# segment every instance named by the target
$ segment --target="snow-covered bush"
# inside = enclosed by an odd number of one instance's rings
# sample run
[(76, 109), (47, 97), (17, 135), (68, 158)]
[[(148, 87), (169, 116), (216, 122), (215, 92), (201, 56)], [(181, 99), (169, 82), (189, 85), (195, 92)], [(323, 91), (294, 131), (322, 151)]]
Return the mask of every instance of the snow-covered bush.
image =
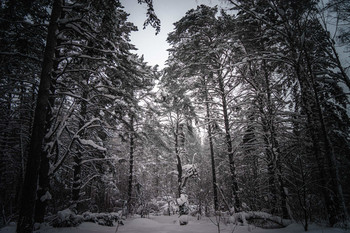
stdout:
[(189, 215), (193, 216), (197, 216), (199, 212), (198, 206), (196, 205), (188, 205)]
[(176, 204), (173, 202), (169, 202), (171, 203), (166, 203), (162, 206), (160, 208), (161, 214), (165, 215), (169, 215), (174, 214), (177, 212), (178, 212), (178, 208)]
[(152, 202), (149, 202), (148, 205), (149, 210), (151, 213), (155, 213), (159, 212), (159, 207), (156, 203)]
[(69, 209), (64, 209), (66, 210), (59, 211), (58, 210), (57, 215), (54, 219), (52, 223), (52, 226), (55, 227), (73, 227), (77, 226), (83, 222), (84, 220), (83, 216), (79, 215), (76, 215), (73, 211)]
[[(151, 207), (151, 211), (152, 212), (155, 214), (157, 214), (156, 212), (163, 215), (167, 215), (176, 214), (174, 213), (178, 212), (178, 207), (176, 203), (174, 198), (171, 196), (163, 196), (161, 197), (156, 198), (158, 199), (153, 199), (150, 203), (154, 204), (149, 206)], [(156, 206), (153, 206), (154, 205)]]
[(85, 212), (84, 214), (83, 212), (83, 217), (84, 221), (89, 222), (94, 222), (100, 224), (98, 225), (110, 226), (114, 226), (114, 221), (118, 221), (119, 219), (119, 214), (117, 213), (97, 213)]
[(114, 226), (114, 222), (119, 220), (120, 218), (118, 213), (97, 213), (85, 212), (81, 215), (76, 215), (73, 211), (69, 209), (64, 209), (66, 210), (59, 211), (52, 221), (52, 226), (55, 227), (73, 227), (77, 226), (83, 222), (92, 222), (105, 226)]

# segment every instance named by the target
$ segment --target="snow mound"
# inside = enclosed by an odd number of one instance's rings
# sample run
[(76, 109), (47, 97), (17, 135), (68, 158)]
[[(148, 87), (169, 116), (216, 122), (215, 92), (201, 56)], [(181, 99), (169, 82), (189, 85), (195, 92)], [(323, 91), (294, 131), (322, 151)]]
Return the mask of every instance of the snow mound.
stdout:
[(139, 218), (137, 219), (133, 219), (128, 225), (143, 227), (153, 227), (158, 225), (162, 225), (161, 224), (153, 220), (145, 218)]
[(67, 208), (61, 211), (58, 211), (56, 217), (52, 223), (52, 226), (55, 227), (59, 228), (60, 227), (73, 227), (77, 226), (83, 222), (83, 217), (79, 215), (77, 215), (71, 210)]
[(94, 222), (100, 224), (98, 225), (110, 226), (114, 226), (114, 221), (118, 221), (119, 217), (119, 214), (117, 213), (98, 213), (85, 212), (83, 215), (84, 221), (89, 222)]

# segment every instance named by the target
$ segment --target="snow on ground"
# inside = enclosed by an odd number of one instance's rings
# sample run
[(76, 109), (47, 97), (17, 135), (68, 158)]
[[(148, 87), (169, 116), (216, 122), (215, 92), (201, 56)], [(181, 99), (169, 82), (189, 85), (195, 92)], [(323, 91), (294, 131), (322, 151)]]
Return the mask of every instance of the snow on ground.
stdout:
[[(119, 226), (117, 233), (192, 233), (214, 233), (218, 232), (216, 226), (207, 218), (203, 218), (200, 220), (196, 220), (196, 218), (190, 217), (189, 225), (180, 226), (178, 220), (178, 215), (172, 216), (151, 216), (148, 218), (140, 218), (138, 217), (130, 218), (124, 221), (124, 225)], [(44, 227), (34, 233), (115, 233), (116, 227), (101, 226), (97, 224), (88, 222), (85, 222), (77, 227), (65, 228), (53, 228), (48, 226)], [(279, 229), (263, 229), (252, 226), (238, 226), (221, 224), (221, 233), (296, 233), (300, 233), (304, 232), (303, 227), (298, 224), (292, 224), (285, 228)], [(335, 228), (323, 228), (312, 224), (308, 232), (313, 233), (344, 233), (349, 231)], [(13, 225), (0, 229), (0, 233), (15, 233), (15, 225)]]

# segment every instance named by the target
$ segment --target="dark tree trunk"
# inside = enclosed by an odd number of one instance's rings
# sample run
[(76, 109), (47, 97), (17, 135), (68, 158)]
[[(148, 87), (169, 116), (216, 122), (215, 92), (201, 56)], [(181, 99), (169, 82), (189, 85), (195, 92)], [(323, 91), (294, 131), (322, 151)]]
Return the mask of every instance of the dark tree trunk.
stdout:
[(236, 211), (240, 209), (240, 200), (238, 194), (238, 185), (236, 175), (234, 157), (233, 145), (232, 144), (230, 130), (228, 111), (227, 108), (228, 108), (227, 104), (225, 91), (224, 87), (223, 78), (221, 73), (218, 74), (218, 79), (219, 89), (221, 97), (223, 114), (224, 120), (225, 134), (225, 138), (227, 149), (228, 156), (229, 160), (229, 164), (231, 176), (231, 183), (232, 181), (231, 187), (233, 196), (234, 204)]
[(26, 172), (22, 191), (17, 229), (17, 233), (30, 233), (33, 231), (35, 204), (39, 171), (41, 151), (42, 151), (42, 145), (45, 133), (45, 125), (48, 106), (49, 91), (51, 80), (51, 75), (53, 64), (53, 60), (56, 44), (56, 40), (57, 20), (59, 19), (61, 12), (61, 0), (55, 0), (53, 4), (46, 43), (43, 61), (36, 107), (35, 111), (34, 120), (31, 138), (26, 168)]
[[(282, 174), (282, 168), (279, 144), (277, 138), (276, 126), (275, 115), (275, 105), (272, 99), (272, 92), (270, 83), (270, 79), (268, 68), (265, 60), (263, 60), (264, 79), (264, 93), (266, 93), (266, 103), (259, 97), (260, 105), (260, 111), (262, 115), (262, 121), (264, 133), (264, 139), (268, 161), (269, 188), (272, 196), (271, 200), (271, 204), (272, 208), (271, 213), (275, 214), (278, 208), (278, 191), (280, 191), (280, 198), (281, 202), (282, 214), (284, 218), (288, 218), (287, 201), (287, 193), (286, 195)], [(264, 110), (264, 105), (268, 111), (266, 113)]]
[(218, 195), (217, 188), (216, 173), (215, 160), (213, 144), (212, 132), (211, 125), (210, 114), (209, 99), (208, 95), (207, 84), (205, 78), (204, 79), (205, 94), (206, 108), (206, 114), (207, 120), (206, 118), (208, 136), (210, 149), (211, 164), (212, 172), (213, 195), (214, 203), (214, 208), (216, 212), (218, 209)]
[[(46, 208), (48, 204), (48, 200), (41, 201), (41, 197), (47, 193), (45, 192), (50, 192), (50, 183), (49, 170), (50, 166), (48, 157), (50, 152), (45, 150), (45, 145), (50, 142), (52, 135), (48, 135), (50, 138), (44, 138), (44, 146), (41, 155), (41, 159), (39, 175), (39, 188), (37, 193), (37, 197), (34, 221), (40, 223), (44, 222), (44, 218), (46, 213)], [(49, 107), (47, 113), (46, 120), (47, 122), (45, 127), (46, 129), (46, 135), (54, 125), (54, 121), (53, 110), (55, 104), (56, 96), (55, 97), (56, 89), (56, 76), (51, 81), (50, 90), (49, 103)], [(59, 63), (57, 58), (61, 55), (59, 54), (59, 50), (55, 49), (55, 58), (56, 58), (53, 62), (53, 68), (54, 72), (58, 70)], [(58, 47), (60, 46), (62, 41), (57, 37), (56, 42)], [(60, 19), (64, 18), (64, 12), (61, 12)], [(62, 6), (64, 6), (64, 1), (62, 1)]]
[(182, 193), (182, 166), (180, 154), (179, 145), (179, 128), (180, 126), (179, 121), (180, 120), (176, 119), (176, 126), (174, 135), (175, 139), (175, 153), (177, 161), (178, 180), (178, 197), (180, 197)]
[(48, 202), (48, 199), (41, 199), (46, 193), (50, 191), (49, 185), (50, 181), (48, 174), (49, 170), (49, 162), (48, 155), (47, 151), (43, 151), (41, 157), (41, 161), (39, 175), (39, 188), (37, 192), (37, 198), (36, 202), (34, 220), (39, 223), (43, 223), (46, 211), (46, 207)]
[[(77, 149), (76, 153), (73, 157), (74, 162), (73, 171), (73, 177), (72, 196), (72, 200), (73, 208), (75, 208), (77, 212), (78, 210), (79, 212), (79, 203), (81, 187), (82, 183), (81, 176), (82, 168), (82, 164), (84, 153), (82, 147), (81, 149), (81, 145), (77, 145)], [(78, 130), (80, 131), (78, 135), (80, 137), (84, 137), (85, 135), (85, 129), (83, 130), (79, 130), (83, 128), (86, 123), (87, 115), (87, 104), (86, 100), (88, 97), (88, 91), (87, 87), (89, 84), (89, 77), (86, 77), (85, 82), (86, 80), (86, 87), (83, 91), (82, 93), (82, 97), (80, 105), (80, 113), (79, 122), (78, 126), (79, 126)]]
[(82, 159), (81, 160), (82, 155), (80, 151), (78, 151), (76, 155), (73, 158), (74, 162), (73, 171), (73, 176), (72, 195), (72, 202), (74, 206), (72, 207), (78, 210), (79, 206), (80, 193), (82, 181), (81, 183), (81, 169), (82, 163), (81, 165)]
[(128, 206), (128, 211), (130, 214), (132, 207), (132, 196), (133, 180), (134, 162), (134, 118), (131, 114), (130, 119), (130, 138), (129, 159), (129, 170), (128, 189), (128, 202), (127, 200)]
[(305, 55), (309, 72), (310, 74), (312, 89), (314, 94), (315, 102), (316, 107), (319, 120), (319, 124), (321, 129), (321, 134), (322, 136), (325, 155), (329, 169), (330, 179), (330, 187), (332, 191), (332, 198), (335, 203), (335, 207), (336, 215), (334, 216), (335, 222), (333, 223), (329, 222), (333, 225), (338, 222), (344, 222), (348, 219), (348, 215), (341, 184), (340, 182), (339, 171), (333, 147), (328, 135), (328, 130), (327, 130), (320, 101), (319, 98), (319, 94), (317, 89), (315, 80), (316, 78), (311, 65), (307, 51), (305, 51)]
[[(41, 159), (39, 175), (39, 188), (37, 192), (37, 197), (34, 221), (40, 223), (44, 222), (44, 218), (48, 201), (47, 199), (41, 201), (41, 197), (45, 195), (47, 191), (50, 192), (50, 183), (49, 170), (50, 166), (49, 161), (49, 151), (44, 148), (46, 144), (50, 142), (52, 135), (47, 135), (50, 138), (44, 138), (44, 145), (43, 149), (41, 153)], [(54, 122), (53, 115), (52, 111), (54, 107), (55, 101), (56, 84), (55, 79), (51, 81), (50, 91), (49, 106), (46, 118), (47, 122), (45, 127), (46, 129), (46, 134), (49, 132), (54, 125), (53, 122)], [(54, 60), (54, 69), (57, 70), (58, 66), (58, 62)], [(57, 58), (59, 55), (56, 50), (55, 57)], [(57, 45), (59, 46), (59, 41), (57, 41)]]
[(310, 88), (312, 88), (306, 79), (306, 77), (301, 76), (300, 64), (296, 63), (294, 67), (301, 90), (302, 104), (306, 114), (307, 118), (307, 123), (309, 127), (309, 132), (313, 144), (312, 148), (318, 167), (320, 179), (320, 185), (325, 202), (325, 206), (329, 217), (329, 221), (330, 225), (334, 225), (337, 221), (336, 217), (337, 215), (337, 206), (333, 197), (332, 193), (329, 191), (328, 184), (326, 177), (327, 175), (326, 170), (324, 164), (324, 157), (321, 150), (321, 146), (319, 140), (319, 121), (315, 115), (314, 112), (315, 103), (313, 103), (315, 99), (313, 95), (310, 92)]
[(281, 195), (281, 199), (282, 217), (285, 219), (290, 219), (291, 217), (288, 211), (287, 194), (287, 193), (284, 180), (282, 176), (282, 167), (280, 159), (278, 160), (277, 161), (277, 166), (278, 172), (277, 177), (278, 175), (279, 186)]
[(271, 139), (271, 132), (269, 132), (269, 128), (268, 121), (263, 110), (264, 104), (263, 106), (262, 100), (259, 100), (260, 104), (260, 111), (262, 115), (262, 126), (264, 133), (263, 137), (265, 145), (265, 149), (266, 157), (268, 162), (267, 166), (268, 184), (268, 190), (270, 195), (269, 202), (270, 200), (269, 205), (271, 208), (271, 214), (275, 214), (276, 213), (277, 203), (277, 199), (276, 178), (276, 158), (274, 152), (273, 154), (273, 149)]

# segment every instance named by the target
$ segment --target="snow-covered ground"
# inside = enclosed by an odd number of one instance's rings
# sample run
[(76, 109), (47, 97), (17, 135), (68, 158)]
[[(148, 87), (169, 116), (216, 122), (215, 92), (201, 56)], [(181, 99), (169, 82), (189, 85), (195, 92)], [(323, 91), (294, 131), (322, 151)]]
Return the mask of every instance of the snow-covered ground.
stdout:
[[(218, 232), (217, 227), (207, 218), (202, 218), (200, 221), (190, 216), (190, 221), (188, 225), (180, 226), (178, 220), (178, 216), (151, 216), (148, 218), (140, 218), (136, 217), (125, 220), (123, 225), (118, 228), (118, 233), (178, 233), (182, 232), (187, 233), (214, 233)], [(43, 227), (35, 233), (116, 233), (116, 227), (101, 226), (97, 224), (88, 222), (85, 222), (77, 227), (65, 228), (61, 228)], [(300, 233), (305, 232), (300, 224), (292, 224), (285, 228), (279, 229), (263, 229), (252, 226), (238, 226), (221, 224), (221, 233)], [(348, 231), (342, 229), (332, 228), (324, 228), (313, 224), (308, 232), (315, 233), (344, 233)], [(0, 233), (15, 233), (15, 226), (13, 225), (0, 229)]]

